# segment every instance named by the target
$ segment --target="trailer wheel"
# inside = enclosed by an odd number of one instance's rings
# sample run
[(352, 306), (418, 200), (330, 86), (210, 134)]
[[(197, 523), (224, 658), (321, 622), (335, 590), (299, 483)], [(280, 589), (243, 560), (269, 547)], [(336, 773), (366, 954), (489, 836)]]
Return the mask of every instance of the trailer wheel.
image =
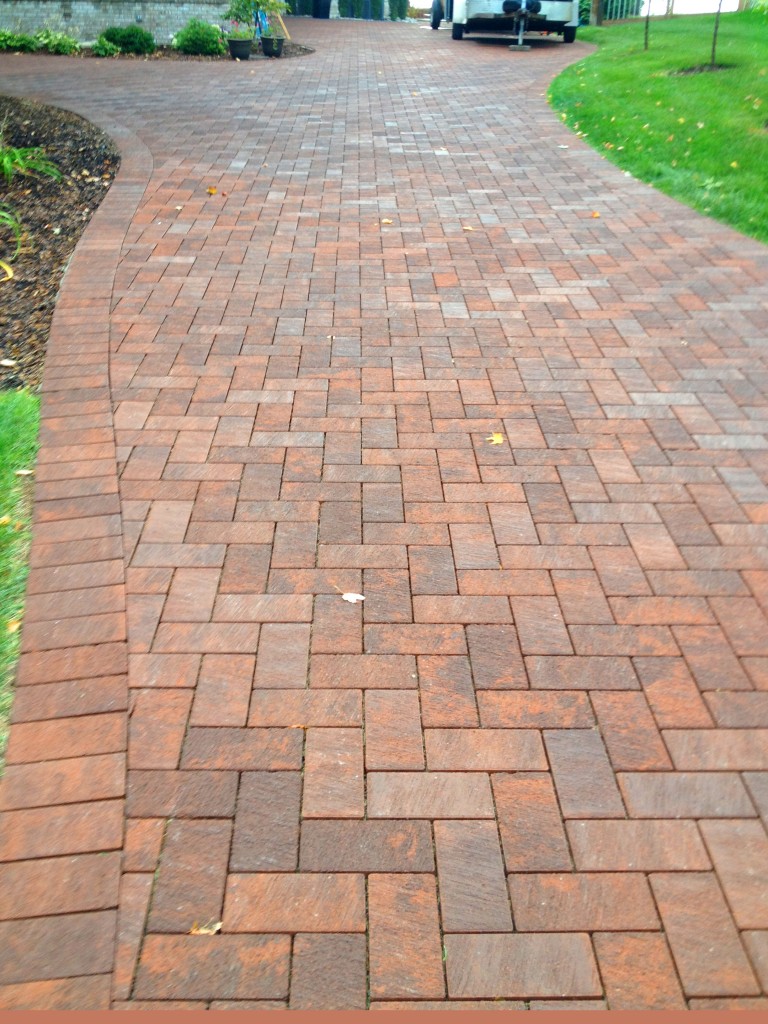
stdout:
[(576, 26), (565, 26), (563, 32), (563, 42), (569, 44), (574, 42), (576, 38)]
[(461, 40), (463, 37), (465, 28), (464, 24), (452, 23), (452, 39), (457, 40)]
[(444, 15), (442, 4), (439, 0), (434, 0), (431, 11), (431, 28), (436, 31), (439, 27)]

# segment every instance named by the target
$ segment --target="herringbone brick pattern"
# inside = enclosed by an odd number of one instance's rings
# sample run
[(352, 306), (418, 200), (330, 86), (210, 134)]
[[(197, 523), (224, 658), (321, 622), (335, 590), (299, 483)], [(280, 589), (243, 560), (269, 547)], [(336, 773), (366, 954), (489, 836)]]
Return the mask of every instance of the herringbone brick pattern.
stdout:
[(585, 50), (546, 42), (524, 55), (408, 25), (300, 22), (290, 29), (317, 52), (301, 60), (218, 65), (1, 58), (0, 86), (73, 107), (110, 129), (125, 151), (120, 177), (84, 238), (63, 288), (49, 354), (24, 652), (5, 777), (0, 989), (5, 1008), (400, 1009), (404, 1008), (765, 1009), (768, 980), (768, 435), (768, 251), (627, 178), (563, 129), (544, 102), (548, 79)]

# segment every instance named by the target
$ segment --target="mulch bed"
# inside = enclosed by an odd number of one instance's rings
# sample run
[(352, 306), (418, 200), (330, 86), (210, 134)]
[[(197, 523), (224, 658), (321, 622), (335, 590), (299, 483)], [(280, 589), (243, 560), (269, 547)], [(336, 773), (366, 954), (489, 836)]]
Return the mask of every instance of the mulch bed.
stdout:
[[(0, 122), (3, 145), (16, 148), (41, 146), (62, 173), (61, 182), (42, 175), (14, 175), (10, 185), (0, 178), (0, 203), (12, 210), (21, 222), (24, 234), (21, 251), (11, 264), (13, 278), (0, 283), (0, 361), (13, 362), (13, 366), (0, 365), (0, 388), (36, 387), (40, 383), (47, 340), (61, 278), (79, 238), (112, 183), (120, 163), (118, 152), (107, 135), (79, 116), (60, 109), (12, 97), (0, 96)], [(9, 230), (0, 232), (0, 258), (7, 262), (13, 253), (14, 241)]]

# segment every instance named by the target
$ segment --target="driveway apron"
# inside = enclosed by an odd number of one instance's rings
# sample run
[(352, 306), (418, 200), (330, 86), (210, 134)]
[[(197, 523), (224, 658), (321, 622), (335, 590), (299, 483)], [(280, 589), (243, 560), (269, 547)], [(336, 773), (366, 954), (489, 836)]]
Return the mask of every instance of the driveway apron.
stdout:
[(768, 250), (632, 180), (567, 131), (545, 101), (550, 78), (588, 49), (547, 40), (523, 54), (415, 25), (291, 20), (291, 34), (316, 52), (299, 59), (216, 64), (0, 57), (0, 90), (71, 108), (108, 130), (123, 150), (121, 172), (78, 247), (61, 291), (47, 357), (29, 594), (1, 808), (0, 999), (6, 1009), (192, 1008), (231, 1009), (531, 1008), (690, 1009), (765, 1008), (768, 979), (768, 436)]

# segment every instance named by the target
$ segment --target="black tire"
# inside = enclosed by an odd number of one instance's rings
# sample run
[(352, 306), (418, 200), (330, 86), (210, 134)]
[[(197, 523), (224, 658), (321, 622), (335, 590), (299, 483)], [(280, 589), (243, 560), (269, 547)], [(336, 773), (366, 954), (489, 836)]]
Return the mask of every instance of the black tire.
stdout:
[(452, 39), (456, 40), (460, 40), (463, 38), (465, 27), (463, 24), (452, 23)]
[(438, 29), (443, 18), (444, 14), (442, 3), (438, 0), (434, 0), (431, 11), (431, 27), (434, 31)]
[(565, 26), (563, 32), (563, 42), (569, 44), (574, 42), (576, 38), (576, 31), (577, 31), (575, 26)]

